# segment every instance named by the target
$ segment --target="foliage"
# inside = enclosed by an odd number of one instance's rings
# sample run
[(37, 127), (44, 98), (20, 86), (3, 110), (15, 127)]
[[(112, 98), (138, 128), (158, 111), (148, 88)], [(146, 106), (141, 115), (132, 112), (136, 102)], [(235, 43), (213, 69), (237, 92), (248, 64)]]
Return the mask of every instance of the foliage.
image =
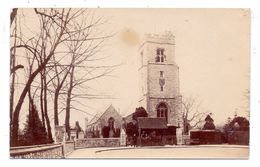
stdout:
[(207, 118), (206, 116), (205, 121), (206, 121), (203, 127), (203, 130), (215, 130), (216, 129), (214, 124), (214, 120), (209, 116), (211, 115), (207, 115)]
[(215, 130), (215, 126), (213, 122), (206, 122), (203, 127), (203, 130)]
[(48, 141), (47, 134), (44, 127), (43, 128), (42, 122), (39, 117), (38, 112), (35, 106), (36, 105), (31, 105), (30, 109), (29, 114), (27, 117), (27, 118), (24, 129), (22, 134), (19, 135), (19, 144), (22, 145), (34, 145), (45, 144), (50, 142), (52, 141)]
[(128, 122), (130, 123), (127, 123), (126, 128), (126, 132), (127, 136), (134, 136), (135, 133), (137, 137), (138, 134), (138, 130), (137, 125), (132, 122)]
[(146, 111), (143, 107), (140, 107), (136, 108), (136, 109), (134, 113), (133, 112), (132, 118), (133, 120), (137, 120), (138, 117), (147, 117), (148, 115)]
[(246, 118), (241, 116), (236, 116), (238, 117), (234, 117), (233, 120), (224, 125), (224, 128), (223, 128), (225, 132), (232, 131), (249, 131), (249, 122)]

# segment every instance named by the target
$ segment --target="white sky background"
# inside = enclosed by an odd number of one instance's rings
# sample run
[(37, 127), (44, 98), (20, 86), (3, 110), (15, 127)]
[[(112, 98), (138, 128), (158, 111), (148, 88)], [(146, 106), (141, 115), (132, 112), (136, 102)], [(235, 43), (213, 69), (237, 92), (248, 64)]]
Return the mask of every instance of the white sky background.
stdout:
[[(162, 33), (166, 31), (171, 31), (175, 36), (175, 54), (176, 62), (180, 68), (180, 91), (183, 97), (196, 96), (201, 104), (201, 110), (211, 112), (216, 125), (224, 124), (228, 117), (233, 117), (236, 111), (238, 115), (247, 116), (245, 111), (246, 103), (244, 92), (249, 88), (250, 34), (250, 14), (249, 10), (243, 9), (90, 9), (97, 16), (102, 16), (104, 20), (108, 20), (108, 23), (103, 27), (105, 32), (116, 32), (115, 36), (108, 40), (100, 55), (103, 56), (108, 56), (104, 63), (111, 64), (122, 64), (111, 74), (114, 76), (101, 78), (86, 84), (92, 88), (92, 92), (103, 94), (111, 95), (116, 99), (82, 99), (79, 101), (89, 107), (87, 107), (77, 104), (72, 104), (76, 107), (93, 115), (97, 112), (103, 112), (111, 103), (123, 116), (134, 112), (135, 108), (139, 106), (138, 102), (139, 98), (138, 76), (139, 58), (138, 48), (144, 34), (147, 33)], [(85, 124), (84, 119), (87, 116), (89, 120), (93, 117), (87, 114), (71, 109), (71, 126), (74, 126), (75, 121), (79, 121), (83, 128)], [(33, 30), (35, 23), (34, 18), (30, 10), (23, 10), (27, 26)], [(50, 101), (49, 107), (51, 120), (53, 116), (53, 110), (52, 101)], [(25, 116), (28, 114), (25, 108), (21, 113), (21, 120), (25, 120)], [(65, 112), (60, 114), (60, 123), (64, 123)], [(19, 92), (16, 92), (16, 96), (19, 97)]]

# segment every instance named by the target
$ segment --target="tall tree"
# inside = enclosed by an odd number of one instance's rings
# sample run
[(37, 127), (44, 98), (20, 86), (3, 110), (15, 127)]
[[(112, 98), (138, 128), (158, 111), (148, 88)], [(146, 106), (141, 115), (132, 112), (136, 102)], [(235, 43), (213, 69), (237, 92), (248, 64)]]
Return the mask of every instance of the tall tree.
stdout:
[(48, 140), (46, 132), (39, 117), (38, 112), (35, 105), (31, 103), (30, 104), (29, 114), (27, 117), (26, 124), (25, 122), (25, 127), (23, 131), (23, 135), (21, 137), (22, 142), (19, 144), (26, 145), (33, 145), (44, 144), (48, 143)]
[(210, 114), (206, 116), (208, 117), (205, 118), (205, 123), (203, 127), (203, 130), (215, 130), (214, 120), (211, 118)]
[(188, 134), (189, 130), (196, 127), (205, 120), (203, 120), (203, 119), (207, 113), (207, 112), (201, 110), (200, 105), (197, 98), (191, 96), (187, 98), (185, 98), (182, 102), (182, 119), (184, 130), (184, 134)]
[(148, 115), (146, 111), (143, 107), (140, 107), (136, 108), (136, 109), (134, 113), (133, 112), (132, 118), (133, 120), (137, 120), (138, 117), (147, 117)]
[[(11, 54), (15, 51), (19, 50), (19, 54), (27, 53), (30, 57), (29, 67), (30, 65), (32, 67), (21, 90), (16, 104), (10, 104), (15, 109), (10, 114), (10, 118), (12, 115), (11, 130), (11, 145), (13, 146), (17, 145), (18, 140), (19, 120), (19, 115), (29, 90), (32, 87), (39, 98), (40, 102), (41, 117), (43, 126), (47, 128), (49, 141), (52, 141), (50, 121), (48, 114), (48, 110), (50, 107), (48, 105), (48, 96), (52, 98), (52, 92), (54, 95), (54, 121), (55, 125), (59, 125), (58, 115), (59, 111), (59, 95), (62, 94), (61, 91), (66, 92), (67, 97), (65, 101), (67, 117), (66, 124), (69, 125), (71, 104), (72, 98), (88, 98), (89, 94), (72, 92), (78, 87), (83, 87), (83, 84), (91, 80), (104, 76), (112, 71), (110, 66), (103, 66), (99, 65), (95, 67), (87, 64), (86, 62), (96, 61), (103, 58), (92, 58), (102, 47), (104, 41), (112, 35), (104, 35), (103, 31), (96, 31), (96, 27), (105, 23), (101, 21), (101, 17), (95, 17), (90, 15), (87, 9), (34, 9), (34, 13), (37, 17), (34, 28), (35, 29), (26, 31), (31, 33), (30, 36), (19, 36), (19, 45), (14, 44), (11, 48)], [(86, 71), (86, 73), (82, 76), (75, 72), (78, 67)], [(30, 26), (27, 25), (18, 27), (20, 31)], [(99, 71), (99, 69), (104, 69), (103, 72), (99, 72), (95, 75), (92, 75), (94, 71)], [(86, 16), (88, 20), (84, 18)], [(16, 15), (20, 13), (15, 13)], [(55, 85), (55, 87), (50, 87)]]
[(15, 146), (17, 143), (18, 139), (19, 119), (20, 111), (24, 102), (27, 93), (29, 88), (37, 76), (43, 71), (50, 60), (54, 55), (56, 51), (62, 44), (65, 41), (74, 34), (78, 32), (69, 31), (69, 26), (74, 25), (77, 19), (83, 12), (80, 8), (72, 12), (72, 9), (34, 9), (35, 14), (38, 16), (38, 30), (35, 30), (36, 32), (31, 38), (20, 39), (20, 45), (12, 46), (10, 50), (17, 49), (21, 49), (29, 51), (32, 56), (39, 60), (40, 57), (44, 57), (44, 60), (41, 62), (38, 61), (39, 65), (33, 70), (31, 74), (28, 78), (22, 90), (17, 103), (15, 107), (13, 112), (12, 129), (12, 139), (11, 144)]

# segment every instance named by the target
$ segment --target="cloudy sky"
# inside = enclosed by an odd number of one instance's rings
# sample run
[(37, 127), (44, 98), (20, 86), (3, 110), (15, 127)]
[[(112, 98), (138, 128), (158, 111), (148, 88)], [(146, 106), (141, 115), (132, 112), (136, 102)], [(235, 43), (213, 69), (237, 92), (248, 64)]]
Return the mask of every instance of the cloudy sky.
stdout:
[[(137, 71), (139, 60), (138, 47), (145, 33), (151, 33), (159, 34), (170, 30), (175, 36), (175, 52), (176, 62), (179, 66), (180, 84), (180, 91), (183, 97), (193, 96), (198, 98), (201, 103), (201, 109), (212, 113), (216, 124), (221, 124), (225, 122), (228, 117), (232, 117), (236, 111), (238, 115), (246, 115), (245, 110), (245, 103), (244, 93), (249, 86), (250, 24), (250, 14), (249, 10), (241, 9), (98, 9), (90, 9), (97, 16), (101, 16), (108, 21), (105, 27), (106, 31), (116, 33), (113, 37), (109, 39), (102, 53), (110, 57), (107, 61), (112, 64), (123, 64), (114, 71), (112, 76), (97, 80), (88, 84), (99, 93), (111, 95), (115, 99), (101, 99), (95, 100), (83, 99), (82, 102), (87, 105), (81, 109), (94, 115), (97, 112), (103, 112), (111, 103), (123, 116), (133, 112), (138, 105), (138, 80)], [(84, 126), (84, 117), (91, 119), (91, 116), (77, 111), (72, 111), (72, 126), (76, 120), (80, 121), (81, 126)], [(61, 122), (65, 115), (61, 114)]]

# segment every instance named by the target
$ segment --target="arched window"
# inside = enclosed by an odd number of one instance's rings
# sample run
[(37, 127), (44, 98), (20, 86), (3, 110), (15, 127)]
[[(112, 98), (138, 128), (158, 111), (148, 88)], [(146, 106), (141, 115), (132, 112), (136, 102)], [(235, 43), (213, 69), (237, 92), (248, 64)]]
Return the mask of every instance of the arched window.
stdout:
[(108, 125), (110, 128), (114, 128), (114, 123), (115, 119), (112, 117), (111, 116), (108, 120)]
[(112, 117), (111, 116), (108, 120), (108, 129), (109, 129), (108, 133), (108, 137), (111, 138), (115, 136), (115, 130), (114, 125), (115, 119)]
[(168, 109), (165, 103), (160, 103), (157, 108), (157, 117), (162, 118), (160, 117), (165, 118), (167, 119)]

